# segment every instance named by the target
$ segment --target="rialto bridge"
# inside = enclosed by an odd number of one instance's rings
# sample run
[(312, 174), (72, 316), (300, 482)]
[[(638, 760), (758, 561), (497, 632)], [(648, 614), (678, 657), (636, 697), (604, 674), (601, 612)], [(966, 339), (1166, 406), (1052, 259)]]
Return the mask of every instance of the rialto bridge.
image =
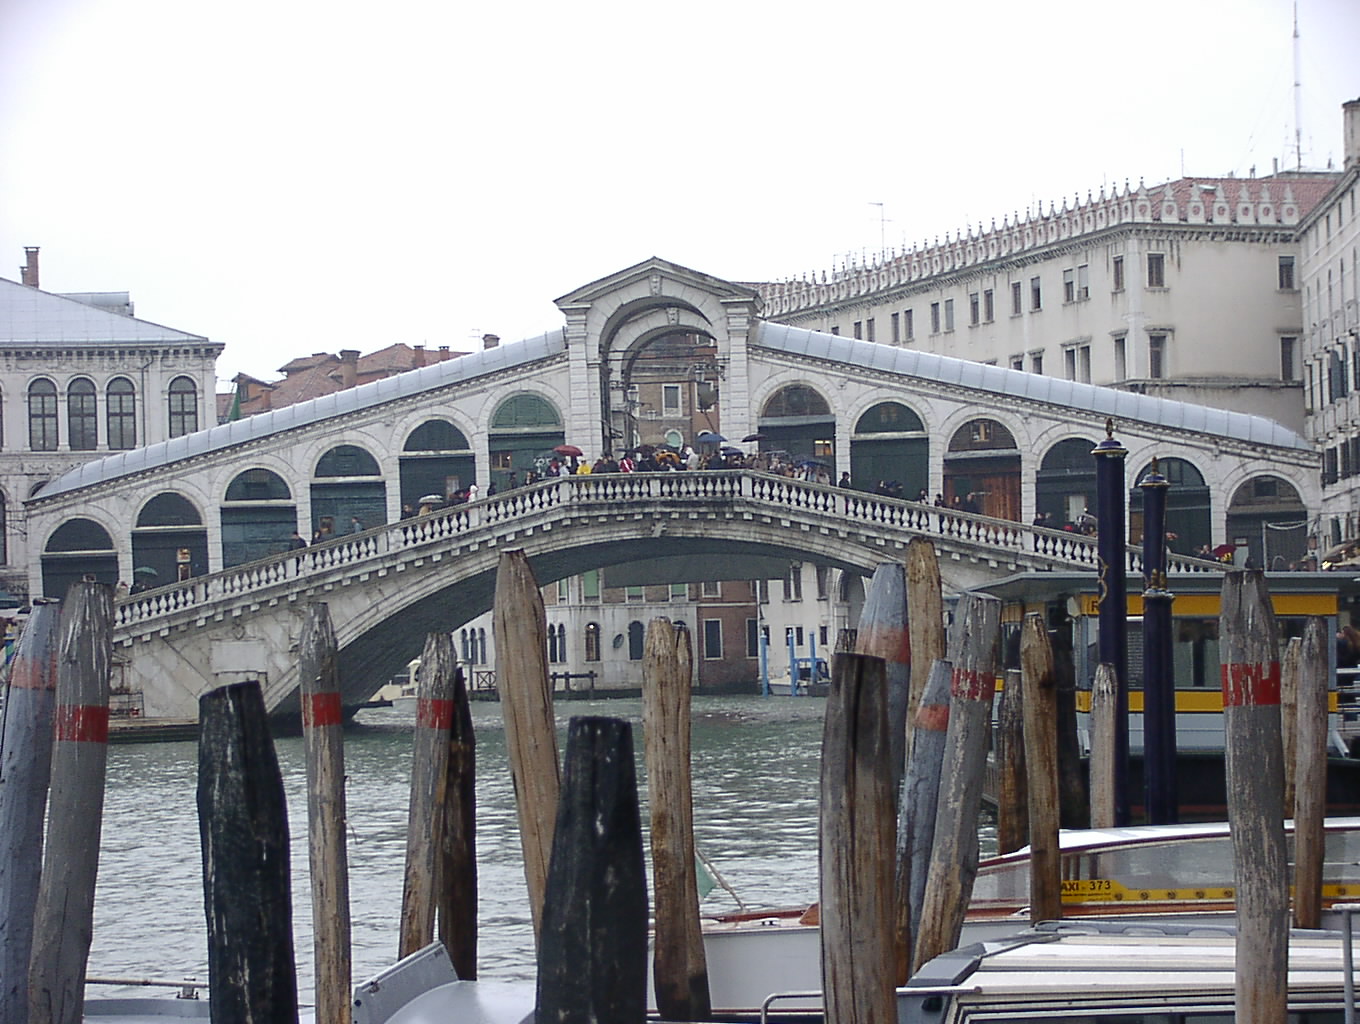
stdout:
[[(1126, 448), (1130, 490), (1154, 457), (1173, 483), (1171, 525), (1177, 553), (1239, 535), (1271, 556), (1267, 529), (1304, 521), (1317, 499), (1319, 458), (1302, 438), (1269, 420), (764, 322), (755, 292), (654, 258), (559, 298), (565, 328), (87, 464), (48, 484), (26, 506), (35, 557), (29, 571), (31, 593), (57, 596), (85, 573), (111, 583), (149, 577), (162, 586), (119, 603), (116, 631), (121, 657), (143, 691), (148, 715), (193, 716), (197, 694), (217, 682), (264, 677), (271, 705), (286, 708), (295, 684), (290, 651), (307, 600), (330, 601), (341, 645), (342, 676), (367, 681), (390, 675), (417, 653), (426, 630), (453, 628), (489, 608), (497, 551), (506, 544), (528, 548), (541, 582), (659, 554), (720, 556), (734, 579), (758, 577), (761, 560), (801, 558), (864, 573), (919, 532), (935, 536), (953, 588), (1024, 569), (1094, 564), (1089, 538), (1029, 526), (1038, 510), (1059, 526), (1095, 502), (1091, 448), (1109, 417)], [(576, 445), (588, 457), (645, 443), (689, 444), (702, 429), (825, 472), (832, 483), (848, 471), (853, 489), (742, 471), (561, 478), (510, 492), (509, 479), (542, 469), (555, 446)], [(896, 481), (907, 497), (974, 495), (976, 516), (873, 495), (878, 481)], [(422, 497), (452, 495), (472, 482), (499, 495), (405, 519)], [(329, 526), (332, 540), (290, 552), (290, 536)]]

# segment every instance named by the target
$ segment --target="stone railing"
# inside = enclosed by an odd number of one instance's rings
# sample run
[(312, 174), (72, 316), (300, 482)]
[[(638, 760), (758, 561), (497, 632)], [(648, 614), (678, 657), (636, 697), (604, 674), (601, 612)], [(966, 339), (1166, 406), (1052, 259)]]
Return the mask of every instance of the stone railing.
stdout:
[[(753, 471), (689, 471), (684, 472), (589, 475), (556, 478), (471, 503), (448, 508), (256, 561), (123, 599), (117, 603), (115, 630), (127, 634), (154, 628), (159, 621), (197, 611), (206, 616), (217, 604), (272, 599), (304, 582), (313, 587), (330, 575), (352, 575), (376, 568), (396, 556), (420, 557), (478, 535), (490, 539), (556, 516), (606, 514), (640, 506), (695, 510), (742, 503), (744, 511), (775, 512), (782, 508), (799, 517), (818, 516), (843, 527), (939, 538), (946, 546), (974, 549), (976, 554), (994, 559), (1000, 556), (1053, 568), (1096, 569), (1099, 562), (1095, 538)], [(1171, 555), (1169, 572), (1217, 572), (1224, 568), (1218, 563)], [(1127, 545), (1128, 572), (1142, 571), (1142, 549)]]

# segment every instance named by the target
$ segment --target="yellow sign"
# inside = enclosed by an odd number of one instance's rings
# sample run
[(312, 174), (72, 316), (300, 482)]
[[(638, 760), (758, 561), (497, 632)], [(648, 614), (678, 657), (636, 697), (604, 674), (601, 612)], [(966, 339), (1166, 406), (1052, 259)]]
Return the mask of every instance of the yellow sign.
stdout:
[[(1082, 879), (1061, 881), (1062, 902), (1075, 904), (1104, 902), (1121, 903), (1160, 902), (1233, 901), (1236, 890), (1230, 885), (1202, 886), (1191, 888), (1131, 888), (1118, 881), (1110, 879)], [(1352, 898), (1360, 894), (1360, 886), (1331, 884), (1322, 886), (1323, 899), (1334, 900)]]

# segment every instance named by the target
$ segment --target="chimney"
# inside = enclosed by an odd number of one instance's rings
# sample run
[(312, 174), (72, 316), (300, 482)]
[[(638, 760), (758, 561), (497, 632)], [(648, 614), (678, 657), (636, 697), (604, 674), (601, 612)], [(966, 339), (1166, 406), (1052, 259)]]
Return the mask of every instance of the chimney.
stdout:
[(1348, 171), (1360, 162), (1360, 98), (1343, 103), (1343, 146), (1344, 156), (1343, 169)]
[(484, 349), (488, 350), (498, 347), (500, 339), (498, 335), (489, 333), (482, 336)]
[(426, 353), (424, 345), (413, 346), (413, 368), (420, 368), (426, 366)]
[(443, 345), (439, 347), (438, 363), (449, 359), (451, 354), (450, 351), (449, 346)]
[(25, 247), (26, 264), (21, 267), (21, 284), (36, 289), (40, 287), (39, 280), (39, 247)]
[(341, 350), (339, 354), (340, 364), (340, 382), (342, 388), (347, 389), (355, 387), (357, 383), (357, 364), (360, 354), (358, 350)]

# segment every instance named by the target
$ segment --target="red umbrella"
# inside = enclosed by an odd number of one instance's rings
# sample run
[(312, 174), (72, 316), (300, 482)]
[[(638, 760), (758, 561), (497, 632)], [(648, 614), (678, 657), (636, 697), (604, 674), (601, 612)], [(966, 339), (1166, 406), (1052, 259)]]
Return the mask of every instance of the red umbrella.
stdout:
[(553, 452), (564, 456), (576, 457), (580, 457), (584, 454), (579, 447), (567, 444), (563, 444), (557, 446), (552, 449)]

